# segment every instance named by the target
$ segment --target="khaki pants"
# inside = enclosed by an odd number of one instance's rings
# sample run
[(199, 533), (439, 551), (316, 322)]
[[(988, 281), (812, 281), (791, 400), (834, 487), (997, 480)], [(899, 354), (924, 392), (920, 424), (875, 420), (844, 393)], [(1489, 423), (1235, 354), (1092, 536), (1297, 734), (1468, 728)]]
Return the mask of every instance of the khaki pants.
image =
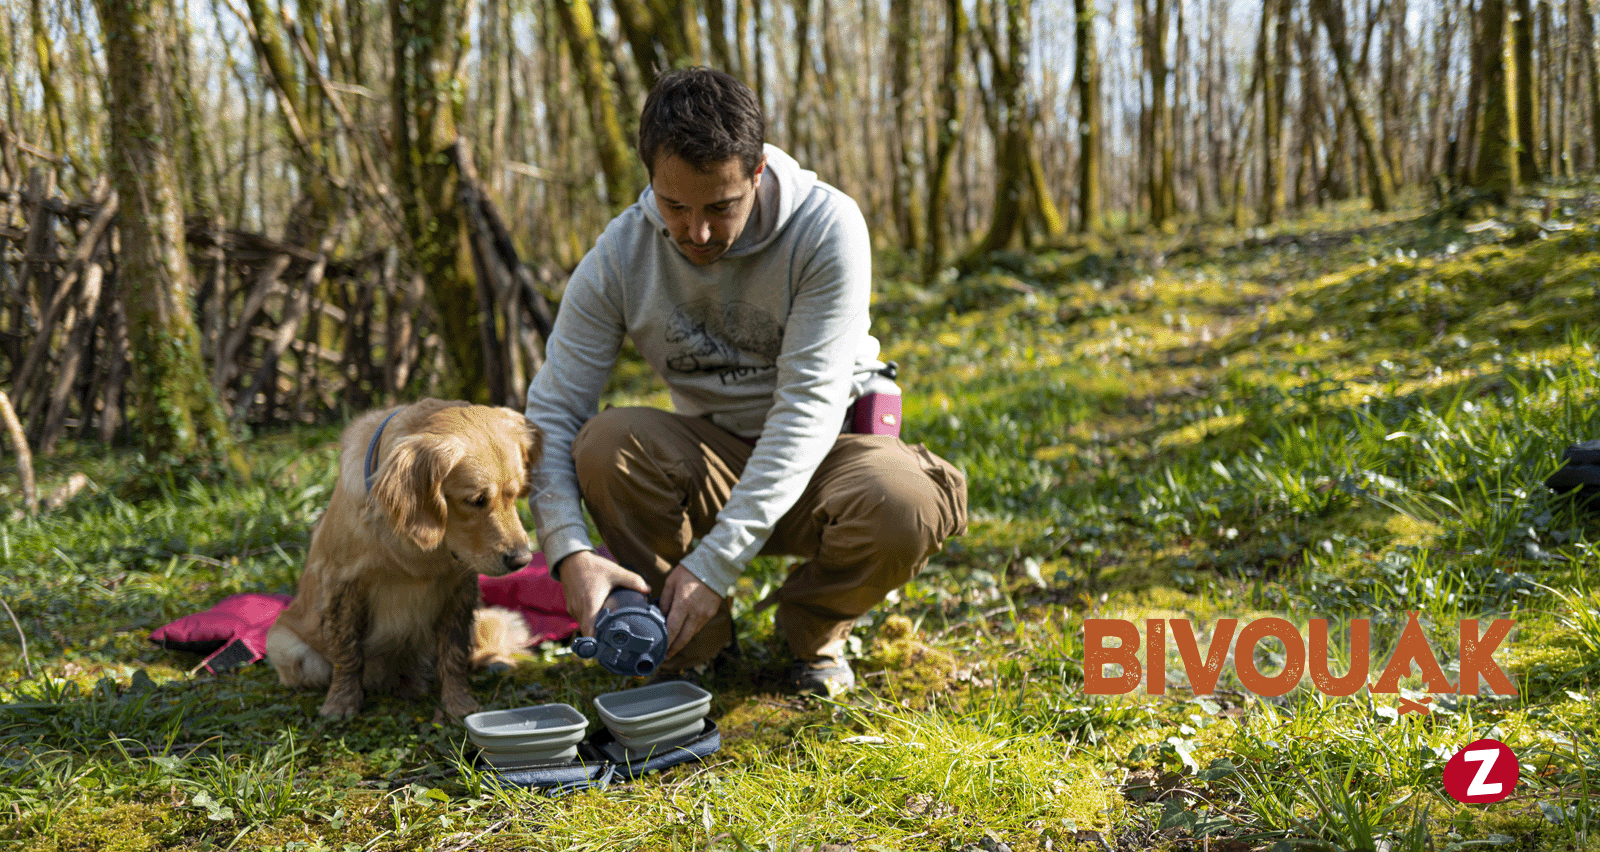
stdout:
[[(840, 658), (854, 621), (919, 572), (947, 537), (964, 533), (966, 526), (966, 477), (934, 453), (891, 436), (841, 434), (797, 502), (781, 519), (760, 554), (797, 556), (805, 560), (789, 574), (776, 595), (775, 627), (797, 659)], [(704, 419), (648, 408), (612, 408), (599, 413), (579, 431), (572, 448), (583, 497), (604, 543), (619, 563), (642, 575), (659, 595), (668, 573), (713, 526), (754, 447)], [(709, 660), (734, 638), (729, 603), (725, 599), (720, 612), (662, 669), (676, 672)]]

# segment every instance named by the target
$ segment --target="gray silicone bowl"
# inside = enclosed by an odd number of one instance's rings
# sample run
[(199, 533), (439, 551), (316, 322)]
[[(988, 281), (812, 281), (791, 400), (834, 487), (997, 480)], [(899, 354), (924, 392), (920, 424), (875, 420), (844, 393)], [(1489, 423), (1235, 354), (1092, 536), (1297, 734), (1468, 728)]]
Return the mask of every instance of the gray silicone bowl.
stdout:
[(586, 732), (587, 719), (574, 708), (564, 703), (551, 703), (513, 709), (481, 712), (468, 715), (464, 720), (470, 739), (481, 748), (497, 756), (552, 754), (575, 748)]
[(497, 752), (486, 750), (481, 752), (483, 760), (491, 766), (501, 769), (511, 769), (555, 763), (570, 763), (577, 755), (577, 745), (573, 744), (559, 749), (515, 752)]
[(593, 699), (598, 713), (619, 744), (632, 753), (645, 753), (658, 746), (669, 746), (690, 738), (702, 729), (704, 717), (709, 709), (711, 694), (704, 689), (683, 681), (669, 681), (643, 687), (604, 694)]

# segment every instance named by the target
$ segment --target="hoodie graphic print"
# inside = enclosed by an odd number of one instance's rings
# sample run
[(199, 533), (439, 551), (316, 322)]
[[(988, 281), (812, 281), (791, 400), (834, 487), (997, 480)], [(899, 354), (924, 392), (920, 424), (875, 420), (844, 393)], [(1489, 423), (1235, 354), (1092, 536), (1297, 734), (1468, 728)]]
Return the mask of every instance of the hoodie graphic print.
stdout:
[(753, 374), (775, 369), (783, 338), (783, 329), (771, 314), (752, 304), (736, 301), (720, 305), (709, 299), (701, 299), (675, 308), (668, 322), (666, 343), (681, 346), (676, 355), (669, 355), (665, 362), (669, 370), (684, 374), (713, 374), (726, 386)]

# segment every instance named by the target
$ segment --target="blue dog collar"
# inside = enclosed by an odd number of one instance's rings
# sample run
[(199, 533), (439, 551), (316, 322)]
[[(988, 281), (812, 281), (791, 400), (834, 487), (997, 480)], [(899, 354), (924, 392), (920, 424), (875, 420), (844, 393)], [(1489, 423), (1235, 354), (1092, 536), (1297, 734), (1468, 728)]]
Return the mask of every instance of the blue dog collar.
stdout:
[(370, 492), (375, 474), (374, 465), (381, 438), (387, 424), (401, 409), (397, 409), (386, 417), (375, 432), (369, 444), (365, 458), (364, 467), (365, 488)]

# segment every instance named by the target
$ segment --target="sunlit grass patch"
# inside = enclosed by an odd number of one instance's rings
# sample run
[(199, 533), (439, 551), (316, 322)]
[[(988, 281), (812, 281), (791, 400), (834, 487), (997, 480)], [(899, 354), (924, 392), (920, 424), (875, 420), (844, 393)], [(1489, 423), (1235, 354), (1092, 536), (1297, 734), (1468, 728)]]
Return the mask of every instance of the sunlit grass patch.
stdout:
[(798, 732), (791, 747), (772, 750), (763, 762), (718, 765), (688, 776), (629, 786), (612, 794), (571, 796), (553, 807), (563, 818), (543, 835), (550, 842), (566, 849), (700, 848), (720, 835), (737, 839), (751, 848), (791, 848), (792, 842), (848, 843), (857, 838), (872, 837), (893, 848), (922, 848), (918, 838), (973, 840), (990, 831), (1001, 837), (1049, 832), (1060, 838), (1075, 829), (1109, 825), (1117, 804), (1093, 763), (1071, 757), (1060, 742), (1006, 729), (977, 718), (917, 713), (856, 711), (842, 722)]

